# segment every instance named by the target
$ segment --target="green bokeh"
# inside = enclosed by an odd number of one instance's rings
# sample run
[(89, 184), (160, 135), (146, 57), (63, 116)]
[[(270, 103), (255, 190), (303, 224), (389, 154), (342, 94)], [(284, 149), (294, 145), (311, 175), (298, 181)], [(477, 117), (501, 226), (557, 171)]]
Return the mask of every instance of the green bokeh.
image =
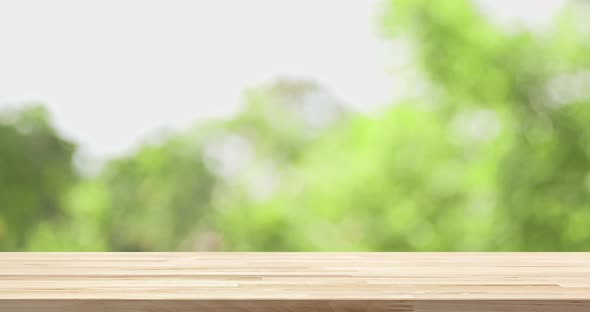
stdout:
[(76, 146), (54, 131), (47, 113), (37, 106), (21, 111), (8, 111), (0, 114), (0, 250), (65, 251), (172, 251), (176, 250), (297, 251), (590, 251), (590, 28), (584, 2), (573, 2), (558, 15), (552, 26), (537, 33), (493, 23), (470, 1), (392, 0), (387, 2), (382, 15), (383, 34), (407, 47), (412, 57), (410, 67), (392, 74), (407, 78), (407, 85), (418, 90), (369, 117), (348, 110), (338, 99), (313, 82), (285, 78), (246, 92), (243, 111), (228, 119), (203, 122), (184, 132), (163, 135), (154, 143), (147, 143), (128, 156), (108, 161), (96, 176), (81, 176), (74, 164)]

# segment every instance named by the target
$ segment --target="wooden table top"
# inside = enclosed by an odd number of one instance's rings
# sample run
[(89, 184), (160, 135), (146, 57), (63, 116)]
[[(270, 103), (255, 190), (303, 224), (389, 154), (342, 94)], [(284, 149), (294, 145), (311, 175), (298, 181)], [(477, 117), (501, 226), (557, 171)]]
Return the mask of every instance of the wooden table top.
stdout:
[[(48, 302), (84, 301), (95, 302), (163, 301), (180, 302), (198, 301), (210, 304), (223, 301), (242, 302), (241, 309), (253, 302), (331, 302), (331, 312), (337, 302), (346, 301), (396, 303), (399, 309), (391, 311), (416, 311), (408, 305), (406, 310), (400, 310), (399, 305), (405, 302), (432, 301), (461, 302), (556, 301), (584, 304), (584, 311), (590, 311), (590, 265), (590, 253), (0, 253), (0, 306), (10, 304), (13, 310), (25, 301)], [(129, 309), (120, 311), (145, 311)]]

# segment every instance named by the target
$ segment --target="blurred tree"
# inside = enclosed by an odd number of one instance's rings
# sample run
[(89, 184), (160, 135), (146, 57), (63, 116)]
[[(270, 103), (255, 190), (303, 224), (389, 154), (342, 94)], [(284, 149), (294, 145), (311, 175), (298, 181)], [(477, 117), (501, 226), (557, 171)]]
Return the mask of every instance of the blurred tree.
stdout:
[(59, 136), (50, 124), (46, 111), (40, 107), (30, 107), (24, 110), (3, 112), (0, 118), (0, 250), (20, 250), (26, 247), (29, 239), (37, 226), (44, 222), (53, 222), (59, 220), (63, 215), (62, 196), (65, 190), (76, 181), (76, 174), (72, 161), (75, 145)]
[(160, 138), (157, 143), (147, 144), (129, 156), (109, 161), (99, 176), (79, 184), (68, 191), (65, 202), (69, 223), (51, 223), (38, 230), (29, 248), (36, 250), (129, 250), (140, 251), (163, 250), (216, 250), (227, 248), (221, 239), (226, 237), (217, 223), (218, 215), (223, 208), (240, 209), (242, 199), (255, 201), (267, 197), (272, 193), (280, 174), (301, 157), (307, 147), (320, 133), (344, 117), (345, 112), (340, 103), (327, 92), (315, 84), (299, 79), (284, 78), (270, 85), (248, 91), (244, 110), (231, 119), (201, 124), (184, 133)]
[(495, 243), (487, 248), (514, 250), (579, 250), (590, 248), (590, 194), (587, 182), (590, 170), (588, 126), (590, 122), (590, 80), (587, 73), (590, 68), (590, 29), (579, 12), (588, 12), (587, 3), (575, 2), (561, 14), (552, 30), (539, 34), (524, 31), (516, 32), (502, 31), (484, 18), (475, 4), (467, 1), (400, 1), (391, 1), (386, 23), (388, 30), (408, 35), (416, 52), (418, 63), (443, 96), (437, 100), (444, 110), (452, 112), (470, 107), (493, 110), (501, 119), (502, 128), (508, 132), (506, 141), (510, 146), (503, 156), (498, 168), (497, 184), (499, 188), (496, 210)]
[(576, 0), (559, 15), (553, 26), (540, 33), (522, 29), (507, 29), (490, 21), (475, 1), (388, 0), (383, 19), (386, 34), (409, 47), (421, 93), (395, 103), (371, 117), (350, 112), (329, 92), (310, 81), (283, 78), (245, 93), (245, 109), (229, 119), (208, 122), (183, 133), (162, 137), (158, 142), (146, 144), (128, 156), (109, 161), (100, 175), (77, 182), (71, 163), (74, 146), (56, 135), (41, 109), (5, 115), (0, 123), (0, 248), (40, 250), (234, 250), (238, 251), (317, 250), (417, 251), (428, 250), (587, 250), (590, 246), (590, 98), (590, 28), (587, 3)]
[(119, 250), (167, 250), (177, 248), (180, 240), (186, 237), (210, 210), (210, 199), (215, 178), (204, 164), (199, 146), (189, 138), (180, 137), (169, 140), (160, 146), (146, 146), (132, 157), (112, 162), (106, 169), (102, 179), (110, 195), (110, 206), (105, 215), (104, 221), (110, 233), (110, 247)]
[[(245, 204), (223, 216), (230, 249), (255, 250), (584, 250), (590, 247), (590, 160), (588, 126), (590, 120), (589, 29), (576, 3), (559, 18), (550, 32), (509, 31), (490, 22), (475, 3), (468, 1), (391, 0), (385, 14), (385, 27), (390, 35), (403, 38), (412, 52), (415, 64), (423, 73), (425, 92), (412, 101), (392, 107), (389, 113), (376, 119), (353, 118), (347, 126), (308, 149), (286, 185), (267, 201), (251, 205)], [(248, 223), (240, 222), (245, 219), (258, 221)]]
[[(227, 209), (220, 216), (229, 250), (426, 250), (481, 249), (490, 246), (491, 219), (496, 192), (493, 178), (502, 148), (496, 149), (477, 139), (463, 139), (459, 125), (449, 123), (428, 110), (418, 108), (412, 103), (403, 103), (384, 116), (377, 118), (357, 117), (344, 127), (329, 134), (306, 152), (305, 158), (283, 177), (284, 184), (270, 199), (260, 202), (241, 199), (239, 209)], [(497, 134), (492, 138), (485, 138), (497, 144), (502, 144), (502, 136)]]
[(237, 155), (242, 160), (249, 159), (243, 170), (227, 179), (223, 194), (226, 199), (218, 202), (218, 212), (215, 216), (215, 222), (224, 239), (224, 248), (231, 250), (272, 250), (288, 248), (287, 236), (293, 235), (285, 222), (287, 216), (280, 212), (293, 206), (278, 206), (274, 203), (279, 196), (279, 190), (289, 188), (291, 175), (298, 173), (297, 167), (309, 150), (330, 132), (336, 131), (347, 122), (352, 113), (345, 109), (343, 104), (328, 91), (311, 82), (292, 78), (282, 78), (271, 84), (246, 92), (246, 109), (226, 126), (247, 140), (248, 148), (241, 150), (226, 150), (227, 155)]

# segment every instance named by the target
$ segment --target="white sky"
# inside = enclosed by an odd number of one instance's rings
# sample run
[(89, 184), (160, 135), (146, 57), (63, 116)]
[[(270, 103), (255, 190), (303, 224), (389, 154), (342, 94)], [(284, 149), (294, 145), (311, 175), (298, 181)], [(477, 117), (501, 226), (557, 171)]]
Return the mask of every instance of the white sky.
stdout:
[[(387, 65), (392, 58), (391, 47), (379, 38), (376, 16), (379, 12), (379, 0), (185, 0), (112, 0), (90, 1), (68, 0), (22, 0), (16, 1), (0, 0), (0, 107), (34, 101), (47, 104), (59, 129), (67, 136), (79, 142), (87, 153), (101, 157), (125, 152), (156, 129), (183, 127), (198, 119), (226, 116), (239, 108), (242, 90), (285, 75), (307, 78), (317, 81), (356, 109), (367, 111), (385, 104), (393, 97), (394, 81), (387, 71)], [(523, 17), (533, 23), (547, 19), (562, 0), (533, 1), (484, 0), (487, 6), (501, 18)]]

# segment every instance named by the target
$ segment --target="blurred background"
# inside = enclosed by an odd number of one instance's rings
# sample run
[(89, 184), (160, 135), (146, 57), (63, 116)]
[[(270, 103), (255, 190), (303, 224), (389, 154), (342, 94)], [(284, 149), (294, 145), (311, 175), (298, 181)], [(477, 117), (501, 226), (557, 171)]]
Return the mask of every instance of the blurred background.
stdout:
[(590, 2), (581, 0), (508, 1), (472, 0), (227, 1), (38, 1), (0, 1), (0, 251), (589, 251), (590, 243)]

